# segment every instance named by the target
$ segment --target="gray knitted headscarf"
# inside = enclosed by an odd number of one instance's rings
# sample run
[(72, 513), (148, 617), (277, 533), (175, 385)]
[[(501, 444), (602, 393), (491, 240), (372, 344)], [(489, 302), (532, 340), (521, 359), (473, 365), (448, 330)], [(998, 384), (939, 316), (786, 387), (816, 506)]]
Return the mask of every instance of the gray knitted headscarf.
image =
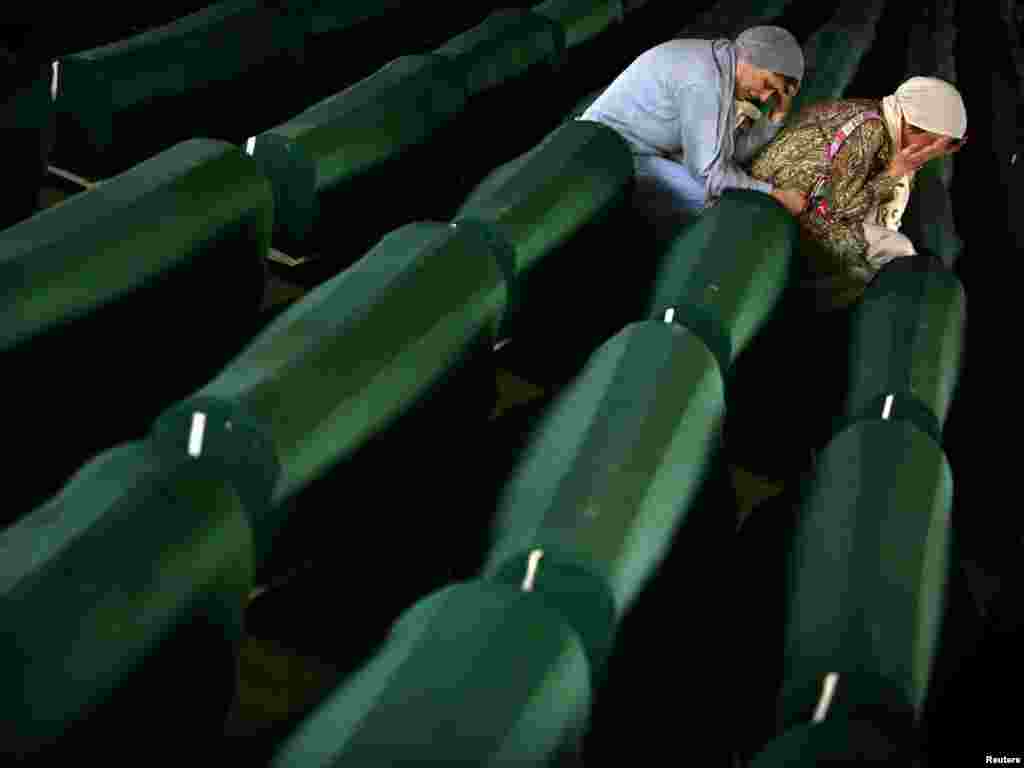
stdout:
[(802, 81), (804, 73), (804, 57), (802, 49), (795, 37), (785, 29), (775, 26), (759, 26), (748, 29), (740, 34), (734, 41), (739, 55), (748, 60), (753, 66), (781, 74)]

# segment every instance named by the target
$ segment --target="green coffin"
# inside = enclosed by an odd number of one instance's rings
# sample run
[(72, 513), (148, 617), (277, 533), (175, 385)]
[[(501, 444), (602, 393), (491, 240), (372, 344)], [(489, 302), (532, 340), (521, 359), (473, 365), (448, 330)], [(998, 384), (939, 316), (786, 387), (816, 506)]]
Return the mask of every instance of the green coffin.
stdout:
[[(92, 726), (120, 739), (126, 729), (137, 735), (165, 738), (167, 722), (172, 719), (183, 732), (218, 732), (232, 700), (236, 670), (235, 654), (242, 634), (242, 614), (252, 582), (252, 534), (241, 501), (231, 487), (195, 462), (157, 454), (148, 442), (118, 445), (83, 466), (58, 496), (0, 534), (0, 720), (4, 734), (0, 752), (9, 756), (34, 752), (69, 734), (83, 745)], [(189, 707), (178, 706), (187, 694)], [(109, 754), (110, 742), (98, 746)], [(194, 696), (198, 683), (203, 695)]]
[(868, 0), (862, 4), (839, 5), (835, 15), (809, 38), (803, 47), (805, 59), (805, 77), (800, 91), (794, 99), (790, 113), (794, 115), (806, 106), (821, 101), (843, 98), (847, 88), (855, 76), (862, 60), (874, 42), (878, 23), (885, 5), (884, 0)]
[(269, 185), (253, 162), (236, 148), (220, 142), (199, 140), (183, 143), (120, 175), (0, 232), (0, 394), (11, 407), (5, 429), (11, 445), (45, 445), (46, 458), (29, 473), (10, 474), (0, 512), (0, 526), (50, 498), (84, 461), (112, 445), (140, 436), (158, 411), (203, 384), (251, 335), (265, 286), (264, 261), (272, 225), (272, 198)]
[[(496, 11), (475, 27), (454, 37), (433, 52), (450, 61), (461, 74), (470, 97), (483, 93), (526, 74), (535, 65), (544, 63), (551, 67), (559, 67), (565, 57), (565, 32), (560, 24), (545, 16), (520, 9), (505, 9)], [(538, 88), (545, 88), (544, 84), (538, 83)]]
[(880, 418), (885, 413), (892, 419), (908, 419), (938, 442), (951, 404), (961, 368), (966, 317), (966, 297), (960, 281), (952, 273), (943, 271), (883, 271), (866, 290), (862, 301), (854, 311), (850, 351), (850, 388), (846, 409), (846, 419)]
[(373, 660), (332, 695), (286, 739), (272, 763), (275, 768), (327, 766), (413, 765), (544, 766), (566, 742), (576, 738), (590, 710), (589, 670), (581, 642), (560, 616), (535, 596), (506, 585), (469, 582), (448, 587), (418, 602), (397, 621), (388, 642)]
[(308, 16), (308, 30), (311, 35), (316, 36), (335, 31), (355, 27), (364, 22), (381, 16), (401, 13), (403, 0), (301, 0), (301, 6), (305, 6), (305, 12)]
[(797, 726), (773, 740), (749, 763), (750, 768), (815, 768), (826, 765), (847, 765), (851, 766), (868, 764), (889, 765), (913, 765), (906, 754), (901, 754), (899, 747), (888, 739), (885, 733), (872, 723), (832, 717), (819, 722), (811, 722)]
[[(257, 0), (231, 0), (218, 3), (166, 25), (149, 30), (122, 41), (72, 54), (61, 59), (60, 84), (57, 106), (60, 111), (74, 115), (75, 121), (85, 127), (95, 148), (102, 149), (113, 143), (113, 115), (132, 106), (149, 103), (157, 99), (203, 89), (211, 84), (235, 80), (256, 64), (284, 52), (297, 53), (302, 49), (306, 22), (301, 13), (284, 11)], [(267, 87), (282, 87), (275, 83)]]
[(579, 564), (605, 578), (614, 595), (617, 617), (622, 615), (666, 554), (674, 532), (680, 527), (707, 473), (717, 447), (724, 414), (724, 383), (713, 355), (697, 337), (678, 325), (649, 321), (629, 325), (595, 352), (583, 371), (545, 417), (502, 496), (494, 532), (494, 546), (484, 570), (493, 575), (509, 560), (537, 548)]
[[(400, 57), (346, 90), (319, 103), (285, 123), (255, 137), (253, 155), (273, 184), (278, 229), (290, 240), (301, 240), (309, 234), (319, 215), (319, 195), (325, 191), (356, 183), (361, 176), (412, 146), (425, 142), (432, 134), (458, 114), (465, 104), (465, 91), (448, 60), (432, 55)], [(377, 200), (373, 205), (388, 205), (388, 200)]]
[[(489, 349), (508, 295), (500, 255), (474, 227), (435, 223), (413, 223), (388, 234), (356, 264), (314, 290), (278, 317), (210, 383), (160, 416), (154, 427), (155, 437), (185, 451), (196, 411), (206, 415), (204, 455), (231, 463), (241, 448), (238, 442), (258, 432), (271, 442), (282, 469), (272, 499), (276, 507), (355, 450), (430, 392), (436, 383), (481, 345)], [(256, 521), (258, 554), (277, 528), (276, 520)], [(234, 430), (235, 423), (246, 424), (245, 436)]]
[(565, 36), (565, 44), (570, 49), (598, 37), (613, 25), (623, 21), (624, 7), (622, 0), (546, 0), (532, 7), (532, 12), (557, 22), (562, 26)]
[(592, 687), (597, 690), (606, 678), (608, 660), (614, 648), (618, 620), (615, 599), (608, 581), (600, 571), (584, 564), (570, 552), (562, 552), (536, 547), (504, 560), (499, 566), (490, 568), (486, 576), (488, 581), (512, 585), (532, 592), (561, 615), (577, 634), (586, 651), (590, 670)]
[(581, 117), (585, 111), (589, 108), (606, 89), (608, 86), (606, 85), (589, 93), (580, 99), (574, 106), (567, 115), (567, 119), (575, 119)]
[(783, 727), (810, 720), (822, 695), (825, 678), (831, 673), (838, 675), (830, 710), (835, 716), (874, 720), (903, 717), (908, 723), (919, 713), (926, 696), (941, 623), (949, 562), (952, 473), (939, 445), (908, 422), (862, 421), (837, 435), (822, 454), (802, 509), (793, 543), (785, 636), (785, 674), (779, 714)]
[(237, 148), (225, 142), (197, 139), (182, 143), (97, 186), (0, 233), (0, 352), (22, 344), (141, 290), (158, 292), (171, 272), (194, 268), (201, 260), (224, 259), (234, 273), (235, 292), (241, 290), (256, 310), (262, 294), (253, 296), (253, 272), (258, 272), (262, 283), (262, 262), (268, 251), (273, 211), (270, 187), (255, 164)]
[(794, 272), (798, 227), (796, 220), (776, 202), (762, 193), (744, 190), (727, 190), (719, 202), (673, 240), (662, 258), (656, 281), (651, 288), (650, 316), (661, 319), (670, 308), (675, 319), (699, 335), (714, 353), (723, 371), (728, 371), (733, 361), (757, 334), (778, 307), (780, 299)]
[(623, 200), (633, 177), (632, 155), (625, 141), (611, 129), (597, 123), (578, 121), (561, 125), (532, 150), (496, 169), (476, 187), (457, 213), (456, 221), (475, 220), (493, 225), (515, 247), (517, 276), (527, 273), (548, 254), (566, 242), (587, 223), (599, 218)]

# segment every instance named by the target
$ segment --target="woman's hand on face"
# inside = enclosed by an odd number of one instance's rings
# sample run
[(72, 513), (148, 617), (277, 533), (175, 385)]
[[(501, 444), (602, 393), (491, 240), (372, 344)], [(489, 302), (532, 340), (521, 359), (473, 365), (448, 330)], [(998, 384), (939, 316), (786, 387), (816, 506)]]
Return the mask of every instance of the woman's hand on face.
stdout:
[(961, 141), (955, 144), (949, 137), (941, 136), (931, 142), (921, 144), (911, 145), (899, 151), (893, 158), (889, 165), (888, 171), (891, 176), (901, 177), (917, 170), (930, 160), (943, 156), (955, 154), (966, 144), (966, 137)]
[(806, 195), (798, 190), (794, 189), (779, 189), (777, 188), (772, 191), (771, 196), (782, 205), (794, 216), (798, 216), (802, 214), (808, 205), (808, 199)]
[(776, 108), (771, 111), (769, 115), (769, 119), (777, 123), (784, 121), (791, 109), (794, 100), (799, 90), (799, 86), (795, 85), (783, 84), (782, 89), (776, 89), (775, 93), (777, 97)]

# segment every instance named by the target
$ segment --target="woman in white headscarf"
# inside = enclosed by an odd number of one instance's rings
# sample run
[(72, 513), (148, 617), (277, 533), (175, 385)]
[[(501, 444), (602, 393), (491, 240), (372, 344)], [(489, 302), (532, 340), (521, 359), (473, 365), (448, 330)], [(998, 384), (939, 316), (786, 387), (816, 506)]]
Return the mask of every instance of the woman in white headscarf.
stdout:
[(799, 112), (753, 160), (751, 176), (781, 187), (797, 189), (806, 194), (810, 202), (799, 218), (805, 243), (804, 249), (816, 306), (823, 310), (846, 306), (856, 301), (875, 274), (889, 261), (917, 253), (911, 241), (898, 231), (912, 190), (916, 171), (929, 160), (959, 151), (965, 141), (967, 118), (962, 98), (954, 86), (938, 78), (912, 77), (883, 100), (849, 99), (812, 104)]

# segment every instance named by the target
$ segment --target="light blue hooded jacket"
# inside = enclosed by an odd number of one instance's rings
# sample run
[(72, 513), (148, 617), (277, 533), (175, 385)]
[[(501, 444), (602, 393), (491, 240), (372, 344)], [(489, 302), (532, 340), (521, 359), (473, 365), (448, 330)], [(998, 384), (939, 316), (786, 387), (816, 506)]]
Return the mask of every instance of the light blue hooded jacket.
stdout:
[(606, 124), (624, 137), (636, 155), (657, 155), (683, 164), (695, 179), (703, 179), (707, 200), (717, 199), (726, 188), (750, 189), (767, 193), (774, 189), (770, 183), (753, 179), (740, 166), (748, 161), (779, 132), (782, 126), (764, 117), (737, 135), (733, 128), (736, 124), (735, 93), (736, 47), (731, 40), (676, 39), (657, 46), (642, 54), (614, 80), (579, 118)]

